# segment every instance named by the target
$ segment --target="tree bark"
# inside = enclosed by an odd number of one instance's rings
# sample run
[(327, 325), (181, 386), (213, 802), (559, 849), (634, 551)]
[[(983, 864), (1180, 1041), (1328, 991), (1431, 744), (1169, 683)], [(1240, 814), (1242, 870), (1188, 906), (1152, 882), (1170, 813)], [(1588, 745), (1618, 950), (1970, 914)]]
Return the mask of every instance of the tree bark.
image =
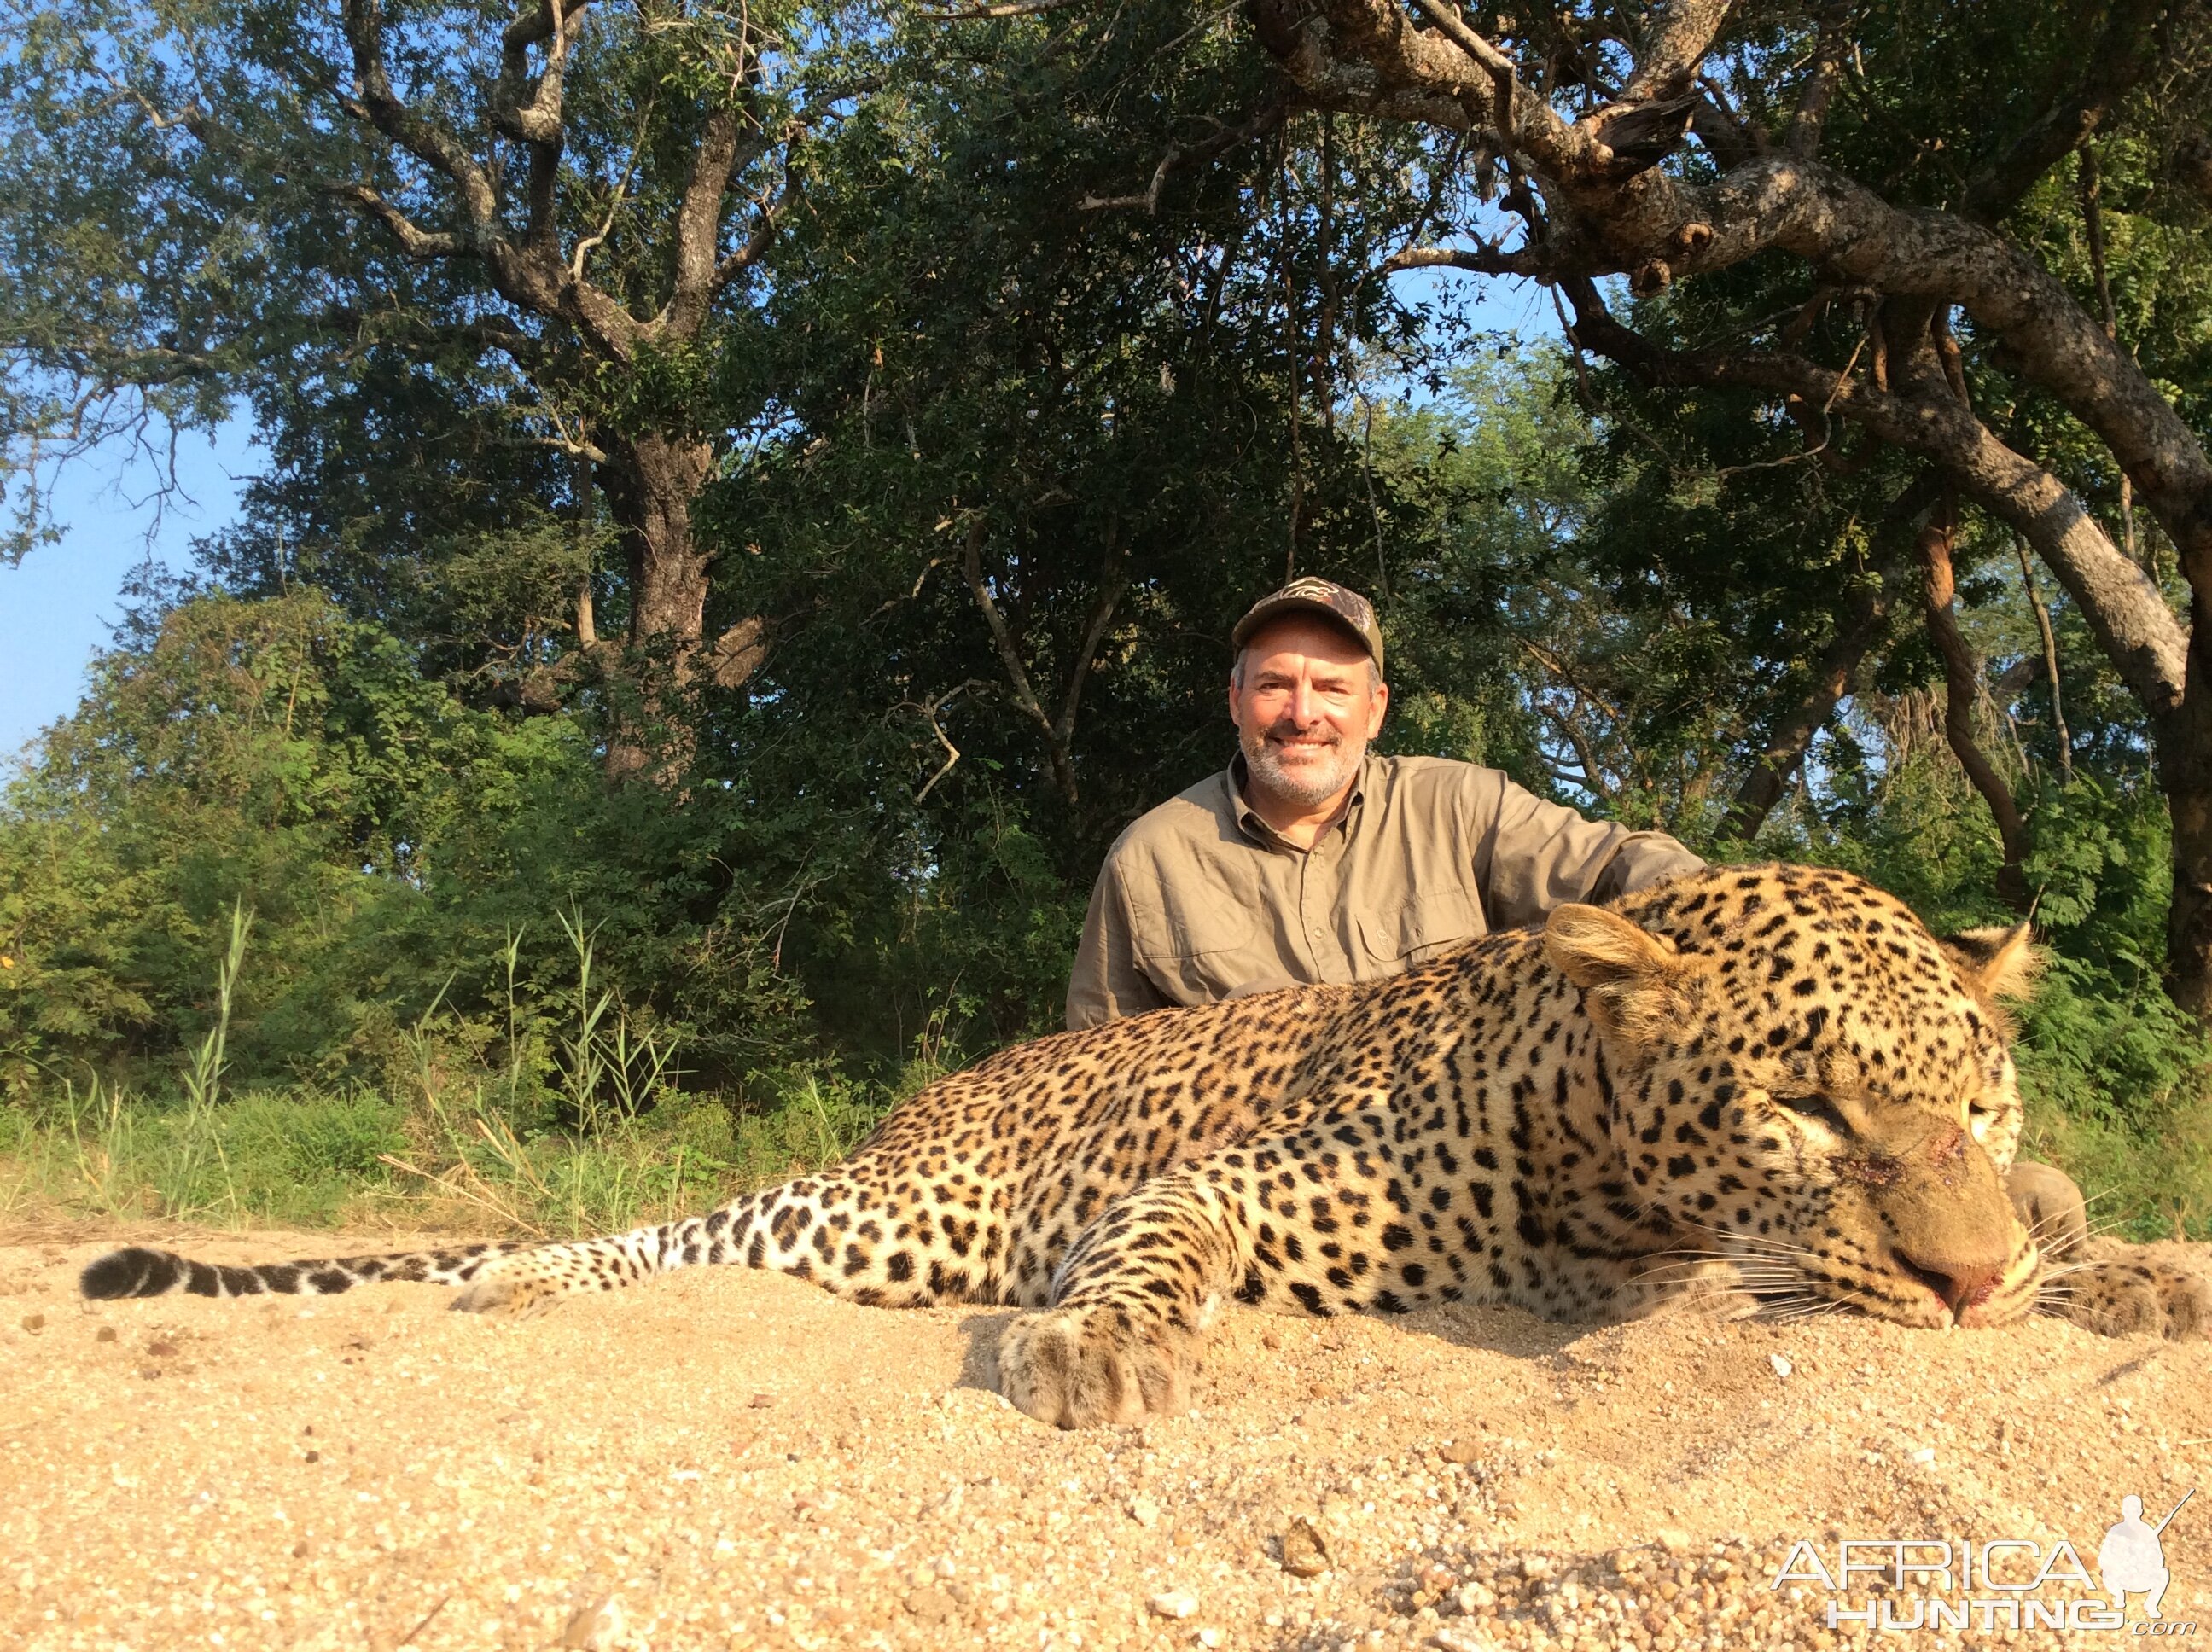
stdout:
[(2212, 1024), (2212, 613), (2203, 595), (2192, 595), (2187, 687), (2181, 707), (2157, 729), (2157, 769), (2170, 810), (2172, 842), (2172, 886), (2168, 925), (2168, 988), (2178, 1005), (2203, 1022)]
[(608, 738), (605, 767), (611, 780), (641, 779), (663, 787), (678, 785), (696, 750), (685, 698), (709, 681), (729, 689), (741, 686), (765, 659), (767, 628), (757, 616), (738, 620), (709, 646), (705, 633), (705, 611), (714, 554), (697, 544), (693, 507), (714, 463), (712, 445), (702, 440), (653, 434), (608, 442), (598, 477), (621, 536), (632, 601), (623, 671), (624, 692), (638, 703), (618, 709)]
[(2000, 835), (2003, 859), (1996, 878), (1997, 890), (2014, 908), (2025, 914), (2031, 908), (2023, 867), (2028, 843), (2026, 824), (2010, 789), (1982, 752), (1973, 735), (1973, 711), (1981, 689), (1979, 667), (1958, 629), (1953, 610), (1955, 585), (1950, 550), (1955, 519), (1946, 507), (1923, 529), (1917, 543), (1926, 576), (1926, 616), (1929, 633), (1944, 663), (1947, 690), (1944, 723), (1947, 743), (1989, 808)]

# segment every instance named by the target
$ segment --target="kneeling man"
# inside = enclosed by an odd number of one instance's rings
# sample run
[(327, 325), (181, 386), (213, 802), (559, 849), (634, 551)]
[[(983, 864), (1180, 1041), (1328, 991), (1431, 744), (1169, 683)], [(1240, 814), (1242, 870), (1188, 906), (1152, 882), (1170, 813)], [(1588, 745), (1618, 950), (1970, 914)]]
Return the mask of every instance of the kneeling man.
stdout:
[(1094, 889), (1066, 1007), (1071, 1029), (1164, 1006), (1197, 1005), (1299, 983), (1346, 982), (1395, 975), (1483, 932), (1535, 924), (1562, 902), (1603, 902), (1705, 864), (1669, 835), (1593, 821), (1532, 794), (1498, 770), (1442, 758), (1369, 756), (1389, 704), (1382, 635), (1370, 604), (1358, 594), (1324, 579), (1303, 579), (1260, 600), (1235, 628), (1228, 699), (1240, 746), (1227, 768), (1144, 815), (1115, 842)]

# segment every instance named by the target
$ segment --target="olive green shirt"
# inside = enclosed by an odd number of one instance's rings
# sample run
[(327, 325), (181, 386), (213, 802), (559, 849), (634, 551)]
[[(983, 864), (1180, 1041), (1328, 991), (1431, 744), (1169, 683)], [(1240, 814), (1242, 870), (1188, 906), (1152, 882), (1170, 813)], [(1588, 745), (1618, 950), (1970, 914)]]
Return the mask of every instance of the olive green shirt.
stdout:
[(1165, 1006), (1203, 1004), (1298, 983), (1356, 981), (1395, 975), (1484, 932), (1534, 924), (1562, 902), (1608, 899), (1703, 866), (1703, 862), (1668, 835), (1586, 820), (1570, 809), (1538, 799), (1497, 770), (1439, 758), (1368, 756), (1343, 814), (1304, 852), (1282, 840), (1243, 800), (1242, 755), (1229, 768), (1142, 816), (1115, 841), (1095, 886), (1066, 999), (1066, 1023), (1072, 1029)]

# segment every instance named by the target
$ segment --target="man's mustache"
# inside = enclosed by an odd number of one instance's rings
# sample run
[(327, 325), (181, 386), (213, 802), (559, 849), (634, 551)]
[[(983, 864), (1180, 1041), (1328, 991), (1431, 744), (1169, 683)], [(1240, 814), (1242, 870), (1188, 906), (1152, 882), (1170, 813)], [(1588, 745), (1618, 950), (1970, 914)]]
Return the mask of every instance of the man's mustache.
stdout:
[(1264, 738), (1275, 739), (1319, 738), (1324, 744), (1334, 745), (1341, 743), (1342, 735), (1324, 724), (1318, 724), (1310, 727), (1302, 727), (1292, 721), (1282, 720), (1266, 730)]

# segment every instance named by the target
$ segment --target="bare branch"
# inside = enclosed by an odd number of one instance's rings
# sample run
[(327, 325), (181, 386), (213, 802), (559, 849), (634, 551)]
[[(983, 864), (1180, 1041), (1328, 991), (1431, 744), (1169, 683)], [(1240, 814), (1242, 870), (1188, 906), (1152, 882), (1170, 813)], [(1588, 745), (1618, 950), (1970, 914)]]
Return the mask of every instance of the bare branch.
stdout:
[(2057, 647), (2049, 610), (2037, 588), (2027, 541), (2015, 534), (2013, 540), (2022, 577), (2024, 592), (2038, 626), (2045, 671), (2048, 683), (2061, 786), (2070, 785), (2073, 778), (2071, 737), (2064, 718)]
[(946, 755), (944, 763), (915, 794), (911, 801), (919, 805), (960, 761), (963, 754), (947, 735), (939, 720), (941, 713), (963, 693), (988, 686), (979, 680), (970, 678), (925, 701), (906, 703), (921, 715)]
[(1823, 21), (1791, 121), (1783, 140), (1783, 148), (1793, 155), (1808, 160), (1818, 152), (1828, 109), (1849, 54), (1850, 43), (1845, 32), (1833, 18)]
[(759, 213), (753, 232), (744, 243), (723, 257), (717, 264), (712, 282), (713, 291), (719, 292), (742, 272), (754, 266), (773, 244), (781, 218), (801, 191), (801, 180), (796, 161), (800, 135), (796, 129), (787, 134), (787, 147), (781, 188), (772, 199), (758, 199)]
[(1079, 801), (1076, 784), (1066, 744), (1055, 724), (1037, 697), (1012, 631), (994, 598), (981, 571), (980, 552), (987, 533), (985, 519), (979, 512), (971, 516), (963, 550), (964, 572), (970, 590), (985, 618), (1018, 707), (1036, 723), (1045, 738), (1053, 776), (1064, 799), (1073, 807)]
[(1618, 101), (1638, 102), (1682, 96), (1692, 87), (1704, 58), (1728, 15), (1732, 0), (1663, 0), (1651, 8), (1651, 15), (1634, 55), (1635, 68)]
[(344, 100), (386, 137), (446, 177), (457, 191), (465, 214), (479, 240), (496, 238), (496, 197), (489, 179), (451, 135), (405, 105), (393, 91), (383, 58), (383, 15), (380, 0), (343, 0), (343, 27), (352, 56), (358, 89), (356, 99)]
[[(589, 0), (547, 0), (536, 9), (517, 16), (501, 33), (501, 69), (492, 99), (492, 120), (495, 129), (521, 142), (559, 149), (563, 142), (563, 86), (567, 58)], [(550, 41), (545, 66), (532, 86), (530, 82), (530, 48)]]
[(1380, 268), (1382, 274), (1427, 268), (1451, 268), (1486, 275), (1540, 278), (1550, 273), (1544, 258), (1532, 247), (1504, 252), (1485, 242), (1474, 248), (1445, 247), (1411, 247), (1391, 256)]
[(380, 225), (394, 240), (405, 257), (427, 260), (461, 256), (471, 250), (466, 242), (450, 233), (423, 231), (389, 202), (380, 192), (362, 183), (323, 182), (318, 187), (325, 194), (344, 202)]
[(924, 5), (920, 15), (939, 22), (956, 22), (1033, 15), (1066, 9), (1085, 3), (1087, 0), (1006, 0), (1001, 3), (983, 4), (955, 10), (938, 10)]
[(1947, 689), (1944, 728), (1951, 749), (1992, 813), (2002, 846), (2003, 862), (1996, 878), (1999, 892), (2020, 911), (2029, 909), (2023, 865), (2028, 846), (2027, 826), (2010, 789), (1983, 753), (1974, 738), (1972, 711), (1982, 686), (1979, 666), (1958, 629), (1953, 610), (1954, 586), (1951, 553), (1955, 519), (1947, 502), (1921, 531), (1917, 544), (1927, 579), (1926, 619), (1929, 632), (1944, 663)]
[(717, 288), (718, 256), (725, 199), (731, 177), (765, 153), (767, 140), (752, 116), (723, 107), (709, 114), (696, 149), (678, 211), (674, 278), (670, 298), (653, 325), (684, 339), (696, 336)]
[(1287, 103), (1279, 100), (1264, 107), (1250, 120), (1189, 146), (1171, 146), (1158, 162), (1147, 188), (1142, 194), (1105, 197), (1087, 195), (1078, 205), (1080, 211), (1139, 210), (1157, 216), (1161, 193), (1169, 177), (1175, 171), (1205, 164), (1243, 145), (1275, 131), (1289, 112)]

